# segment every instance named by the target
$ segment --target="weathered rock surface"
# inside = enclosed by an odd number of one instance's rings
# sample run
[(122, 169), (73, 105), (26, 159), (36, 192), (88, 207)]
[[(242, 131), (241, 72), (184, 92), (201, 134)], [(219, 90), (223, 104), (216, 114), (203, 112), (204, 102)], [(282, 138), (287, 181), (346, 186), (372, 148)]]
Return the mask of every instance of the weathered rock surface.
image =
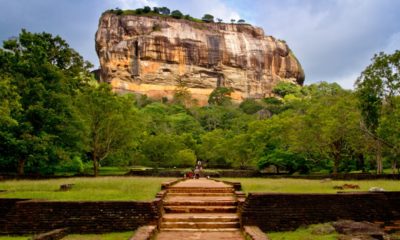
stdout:
[(388, 237), (382, 229), (378, 225), (368, 222), (358, 222), (350, 220), (340, 220), (333, 223), (333, 227), (335, 228), (337, 232), (341, 234), (346, 234), (339, 237), (340, 240), (376, 240), (374, 239), (381, 240), (388, 239)]
[(193, 97), (201, 104), (205, 104), (211, 91), (218, 86), (232, 87), (235, 91), (231, 96), (235, 100), (239, 101), (246, 98), (260, 98), (271, 96), (271, 89), (280, 81), (289, 81), (295, 83), (302, 84), (304, 80), (304, 74), (300, 64), (284, 41), (278, 40), (271, 36), (265, 36), (262, 29), (246, 24), (200, 23), (163, 17), (152, 16), (118, 15), (111, 13), (104, 13), (101, 17), (96, 35), (96, 50), (100, 60), (101, 70), (101, 80), (110, 83), (116, 91), (128, 91), (145, 94), (151, 97), (165, 97), (172, 98), (178, 78), (186, 84)]

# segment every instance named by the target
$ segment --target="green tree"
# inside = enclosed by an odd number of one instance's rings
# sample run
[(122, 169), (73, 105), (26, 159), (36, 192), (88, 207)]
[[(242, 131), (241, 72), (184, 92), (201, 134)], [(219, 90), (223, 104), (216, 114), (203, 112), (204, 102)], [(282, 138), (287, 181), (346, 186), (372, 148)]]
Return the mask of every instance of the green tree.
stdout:
[(222, 87), (218, 87), (214, 89), (209, 96), (208, 103), (212, 105), (220, 105), (218, 106), (224, 105), (228, 105), (231, 103), (231, 99), (230, 94), (234, 91), (233, 88)]
[(272, 92), (276, 94), (281, 97), (284, 97), (289, 94), (297, 95), (300, 93), (301, 89), (302, 88), (298, 85), (292, 83), (286, 82), (280, 82), (273, 88)]
[(134, 102), (132, 98), (128, 96), (119, 96), (112, 92), (110, 86), (106, 84), (100, 84), (99, 86), (90, 88), (78, 96), (76, 103), (80, 113), (81, 118), (86, 128), (85, 137), (86, 135), (86, 148), (93, 163), (94, 175), (97, 176), (98, 174), (100, 163), (109, 157), (116, 155), (121, 156), (121, 152), (131, 151), (138, 142), (134, 140), (138, 137), (141, 127), (137, 124), (141, 121), (137, 117), (137, 112), (134, 107)]
[(371, 137), (375, 142), (375, 146), (374, 150), (376, 154), (377, 172), (379, 174), (383, 173), (382, 152), (383, 144), (389, 147), (393, 147), (393, 145), (383, 140), (377, 131), (380, 126), (381, 117), (387, 114), (389, 115), (395, 110), (394, 98), (399, 95), (400, 87), (400, 51), (398, 50), (391, 54), (379, 53), (372, 58), (373, 63), (366, 68), (356, 82), (356, 88), (360, 104), (361, 114), (362, 112), (365, 133)]
[(193, 101), (192, 100), (191, 94), (188, 87), (187, 88), (187, 83), (185, 83), (182, 79), (178, 79), (177, 81), (177, 85), (174, 91), (173, 100), (174, 103), (179, 104), (186, 106), (190, 106), (191, 105)]
[(160, 7), (159, 10), (160, 13), (164, 15), (169, 15), (170, 13), (170, 9), (166, 7)]
[(229, 152), (229, 160), (233, 167), (237, 167), (241, 169), (245, 169), (251, 167), (255, 165), (255, 161), (259, 154), (259, 151), (262, 147), (261, 143), (254, 142), (250, 134), (243, 133), (241, 134), (235, 134), (233, 138), (229, 139), (227, 142), (227, 147), (229, 146), (230, 151)]
[(178, 113), (176, 114), (172, 114), (167, 117), (167, 120), (171, 128), (174, 132), (176, 134), (180, 135), (186, 133), (190, 133), (194, 135), (195, 136), (199, 136), (199, 135), (202, 131), (202, 129), (199, 123), (190, 115), (186, 113)]
[(215, 22), (214, 21), (214, 16), (209, 14), (205, 14), (202, 18), (202, 21), (209, 23)]
[(206, 163), (208, 167), (226, 167), (230, 166), (229, 161), (229, 148), (227, 144), (227, 140), (226, 140), (228, 133), (220, 129), (216, 129), (216, 130), (206, 133), (201, 136), (201, 143), (199, 147), (198, 153), (197, 155), (199, 159)]
[(377, 132), (378, 136), (387, 144), (384, 145), (389, 145), (388, 150), (392, 165), (392, 173), (394, 173), (398, 167), (398, 163), (397, 159), (399, 158), (400, 154), (400, 97), (399, 96), (392, 98), (392, 110), (390, 110), (390, 114), (384, 114), (380, 119), (380, 123)]
[[(9, 113), (14, 124), (1, 126), (1, 134), (0, 149), (4, 150), (2, 156), (15, 164), (18, 174), (23, 175), (26, 169), (35, 172), (53, 172), (56, 164), (62, 160), (67, 160), (80, 153), (82, 149), (82, 143), (79, 132), (81, 127), (72, 106), (72, 97), (86, 85), (86, 80), (90, 79), (88, 70), (91, 65), (83, 60), (81, 56), (68, 46), (66, 42), (58, 36), (54, 37), (47, 33), (31, 33), (23, 29), (18, 37), (4, 42), (0, 54), (1, 63), (0, 65), (2, 84), (9, 85), (8, 90), (12, 91), (11, 95), (15, 95), (17, 102), (11, 103), (20, 106)], [(10, 103), (4, 104), (10, 106)]]
[(179, 10), (175, 10), (171, 12), (171, 16), (176, 19), (180, 19), (184, 16), (183, 15)]
[(178, 152), (174, 161), (174, 165), (178, 166), (179, 167), (194, 167), (196, 163), (197, 159), (197, 158), (194, 151), (190, 149), (185, 149), (178, 151)]
[(143, 9), (144, 14), (145, 13), (147, 13), (151, 12), (151, 8), (149, 6), (145, 6)]
[(147, 136), (144, 140), (141, 145), (141, 150), (145, 157), (156, 167), (168, 167), (173, 165), (177, 155), (179, 151), (185, 149), (185, 148), (176, 135), (162, 133), (158, 135), (153, 135)]
[(240, 103), (239, 107), (244, 113), (249, 114), (254, 114), (263, 109), (263, 106), (258, 102), (254, 99), (246, 99)]

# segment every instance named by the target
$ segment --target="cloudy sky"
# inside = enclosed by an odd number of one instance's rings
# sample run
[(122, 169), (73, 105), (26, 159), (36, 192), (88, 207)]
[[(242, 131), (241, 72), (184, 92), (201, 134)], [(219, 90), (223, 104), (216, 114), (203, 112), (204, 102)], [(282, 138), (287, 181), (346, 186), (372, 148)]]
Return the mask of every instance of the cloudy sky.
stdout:
[(337, 82), (346, 88), (352, 88), (354, 81), (363, 69), (369, 64), (373, 54), (382, 51), (389, 53), (400, 48), (400, 0), (225, 0), (0, 0), (0, 41), (17, 36), (22, 27), (35, 33), (45, 31), (62, 37), (86, 59), (98, 66), (98, 60), (94, 48), (94, 35), (96, 31), (99, 17), (104, 10), (112, 8), (130, 9), (145, 6), (168, 6), (171, 10), (178, 9), (183, 12), (199, 18), (205, 13), (209, 13), (226, 21), (242, 18), (254, 25), (262, 27), (267, 35), (272, 35), (287, 42), (302, 64), (306, 74), (306, 84), (320, 81)]

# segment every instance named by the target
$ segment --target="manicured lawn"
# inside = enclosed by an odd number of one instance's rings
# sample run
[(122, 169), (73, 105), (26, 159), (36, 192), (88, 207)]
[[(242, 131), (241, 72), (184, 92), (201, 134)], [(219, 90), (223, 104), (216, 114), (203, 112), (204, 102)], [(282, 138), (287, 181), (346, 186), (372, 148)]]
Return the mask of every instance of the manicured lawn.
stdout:
[(344, 191), (368, 191), (372, 187), (379, 187), (383, 188), (387, 191), (400, 191), (400, 181), (392, 180), (380, 180), (338, 181), (305, 180), (303, 179), (278, 179), (256, 178), (225, 178), (224, 180), (236, 182), (241, 182), (243, 190), (247, 193), (252, 192), (268, 192), (295, 193), (335, 193), (342, 190), (333, 189), (334, 185), (335, 186), (346, 184), (355, 184), (359, 185), (360, 189), (347, 189)]
[(31, 239), (31, 237), (25, 236), (26, 237), (22, 236), (0, 236), (0, 240), (27, 240)]
[(99, 234), (86, 234), (82, 235), (76, 234), (69, 235), (63, 238), (62, 240), (126, 240), (130, 238), (133, 234), (133, 232), (121, 232), (117, 233)]
[[(0, 190), (8, 190), (5, 192), (0, 192), (0, 198), (28, 198), (54, 200), (59, 200), (76, 201), (81, 200), (90, 201), (113, 200), (137, 200), (139, 201), (152, 200), (160, 189), (161, 183), (173, 179), (169, 178), (137, 177), (99, 177), (97, 178), (68, 178), (44, 180), (13, 180), (0, 182)], [(59, 191), (60, 184), (75, 184), (70, 191)]]
[[(117, 233), (97, 234), (81, 234), (83, 235), (77, 234), (71, 234), (61, 239), (64, 240), (126, 240), (130, 238), (133, 234), (135, 232), (115, 232)], [(31, 236), (0, 236), (0, 240), (27, 240), (31, 239)]]
[(338, 235), (337, 233), (327, 234), (319, 234), (321, 235), (313, 234), (312, 232), (315, 227), (322, 226), (320, 225), (312, 225), (306, 228), (300, 228), (295, 231), (269, 233), (267, 233), (267, 236), (272, 240), (324, 240), (336, 240)]

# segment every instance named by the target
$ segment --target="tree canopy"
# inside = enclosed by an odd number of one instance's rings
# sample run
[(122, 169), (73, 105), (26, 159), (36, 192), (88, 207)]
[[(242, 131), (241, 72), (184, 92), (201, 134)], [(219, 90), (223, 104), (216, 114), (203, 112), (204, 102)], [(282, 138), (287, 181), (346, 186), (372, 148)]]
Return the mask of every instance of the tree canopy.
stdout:
[[(155, 100), (143, 95), (117, 94), (106, 83), (98, 84), (89, 73), (90, 65), (60, 37), (45, 33), (31, 33), (23, 29), (19, 36), (4, 42), (0, 52), (0, 168), (4, 172), (39, 174), (53, 174), (60, 171), (81, 171), (89, 168), (96, 176), (101, 166), (145, 166), (157, 168), (169, 167), (192, 168), (197, 160), (201, 160), (206, 167), (243, 169), (274, 169), (279, 172), (291, 174), (315, 172), (320, 173), (334, 173), (376, 170), (380, 174), (385, 167), (396, 170), (400, 149), (400, 86), (399, 71), (400, 51), (390, 54), (378, 53), (358, 78), (355, 91), (345, 90), (335, 83), (314, 83), (303, 87), (284, 81), (277, 84), (272, 90), (273, 96), (262, 99), (244, 99), (239, 105), (230, 98), (234, 89), (224, 86), (217, 87), (210, 95), (208, 106), (197, 106), (184, 82), (178, 79), (173, 99)], [(167, 9), (150, 10), (162, 12)]]

